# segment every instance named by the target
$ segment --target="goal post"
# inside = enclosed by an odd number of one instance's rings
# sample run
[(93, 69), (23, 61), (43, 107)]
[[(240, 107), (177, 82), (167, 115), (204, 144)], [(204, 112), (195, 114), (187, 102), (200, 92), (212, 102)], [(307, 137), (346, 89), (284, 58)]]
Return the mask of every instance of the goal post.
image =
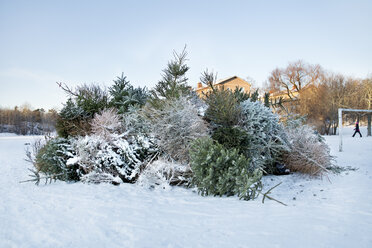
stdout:
[[(338, 123), (339, 133), (339, 152), (342, 152), (343, 150), (342, 131), (343, 128), (342, 123), (342, 112), (363, 112), (372, 113), (372, 110), (358, 109), (347, 109), (339, 108), (338, 111), (338, 117), (339, 125)], [(371, 136), (371, 114), (369, 114), (368, 117), (368, 131), (367, 136)]]

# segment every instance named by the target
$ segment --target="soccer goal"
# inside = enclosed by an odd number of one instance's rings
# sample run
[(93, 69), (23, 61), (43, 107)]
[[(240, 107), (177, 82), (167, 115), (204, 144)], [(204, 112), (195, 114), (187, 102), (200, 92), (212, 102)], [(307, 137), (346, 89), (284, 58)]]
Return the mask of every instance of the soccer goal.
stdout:
[[(338, 123), (339, 131), (339, 151), (342, 152), (343, 150), (342, 133), (343, 126), (342, 125), (342, 112), (363, 112), (372, 113), (372, 110), (358, 109), (347, 109), (339, 108), (338, 111), (338, 115), (339, 125)], [(369, 114), (368, 117), (368, 132), (367, 136), (371, 136), (371, 114)]]

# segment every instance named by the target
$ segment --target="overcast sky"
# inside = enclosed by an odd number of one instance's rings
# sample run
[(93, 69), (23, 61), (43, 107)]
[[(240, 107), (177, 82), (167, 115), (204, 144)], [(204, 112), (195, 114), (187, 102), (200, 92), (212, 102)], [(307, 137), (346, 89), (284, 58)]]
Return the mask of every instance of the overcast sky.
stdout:
[(123, 72), (133, 85), (153, 87), (161, 77), (161, 71), (172, 57), (172, 50), (181, 51), (187, 44), (189, 72), (188, 76), (190, 85), (195, 87), (202, 71), (207, 68), (218, 73), (218, 79), (234, 75), (244, 78), (253, 78), (259, 86), (266, 80), (270, 72), (277, 67), (284, 67), (291, 61), (301, 59), (312, 64), (320, 64), (326, 69), (352, 76), (365, 77), (372, 73), (372, 1), (325, 1), (215, 1), (190, 0), (184, 1), (139, 1), (35, 1), (0, 0), (0, 107), (13, 107), (27, 102), (35, 108), (61, 108), (67, 97), (57, 86), (55, 82), (64, 82), (71, 86), (83, 83), (98, 83), (109, 86), (114, 78)]

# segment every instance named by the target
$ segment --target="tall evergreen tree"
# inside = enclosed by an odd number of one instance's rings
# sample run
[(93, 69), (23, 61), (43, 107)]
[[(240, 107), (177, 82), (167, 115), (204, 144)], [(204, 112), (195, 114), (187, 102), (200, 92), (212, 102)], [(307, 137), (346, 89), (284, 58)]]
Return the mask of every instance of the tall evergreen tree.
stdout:
[(187, 85), (188, 78), (185, 75), (189, 68), (186, 63), (187, 58), (186, 46), (180, 54), (174, 51), (174, 56), (173, 60), (169, 61), (166, 68), (163, 71), (162, 76), (162, 80), (160, 80), (151, 92), (150, 103), (154, 106), (158, 106), (163, 99), (176, 99), (181, 96), (186, 95), (190, 93), (190, 86)]

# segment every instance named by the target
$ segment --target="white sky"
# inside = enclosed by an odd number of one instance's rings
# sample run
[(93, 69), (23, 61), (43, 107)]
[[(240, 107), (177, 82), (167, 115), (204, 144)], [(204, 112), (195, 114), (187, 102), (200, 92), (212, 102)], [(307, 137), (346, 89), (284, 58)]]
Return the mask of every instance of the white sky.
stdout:
[(109, 86), (114, 78), (123, 72), (133, 85), (152, 87), (161, 79), (161, 71), (172, 57), (172, 50), (180, 51), (187, 44), (190, 86), (195, 86), (203, 70), (207, 69), (217, 71), (219, 79), (234, 75), (253, 78), (259, 87), (265, 81), (273, 69), (286, 66), (288, 62), (300, 59), (313, 64), (319, 63), (326, 69), (352, 76), (365, 77), (372, 72), (372, 1), (171, 1), (0, 1), (0, 107), (13, 107), (27, 102), (35, 108), (61, 108), (66, 98), (55, 82), (64, 82), (71, 86), (94, 82)]

